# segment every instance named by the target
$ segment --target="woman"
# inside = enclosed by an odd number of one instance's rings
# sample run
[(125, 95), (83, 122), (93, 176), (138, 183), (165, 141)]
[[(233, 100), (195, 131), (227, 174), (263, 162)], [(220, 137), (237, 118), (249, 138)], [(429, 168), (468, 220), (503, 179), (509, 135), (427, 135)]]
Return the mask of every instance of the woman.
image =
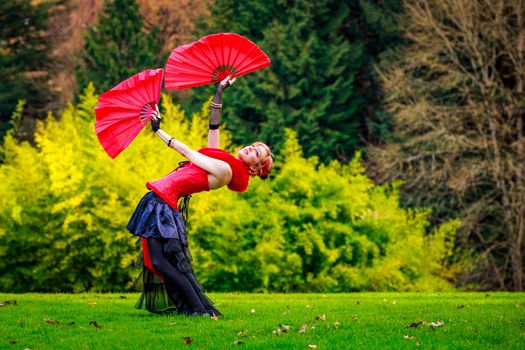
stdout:
[(237, 158), (224, 151), (219, 149), (219, 133), (222, 91), (236, 80), (228, 77), (218, 84), (216, 93), (211, 104), (210, 120), (208, 138), (208, 147), (195, 151), (169, 135), (160, 128), (161, 117), (157, 109), (151, 122), (152, 129), (166, 144), (188, 159), (189, 163), (184, 164), (160, 180), (149, 182), (146, 185), (150, 191), (141, 200), (131, 218), (127, 227), (132, 234), (140, 236), (143, 250), (143, 270), (138, 280), (142, 285), (142, 294), (136, 306), (157, 313), (173, 311), (193, 316), (217, 316), (222, 315), (212, 304), (195, 277), (191, 264), (192, 259), (190, 254), (184, 221), (177, 203), (180, 198), (197, 192), (213, 190), (226, 186), (231, 190), (241, 192), (246, 191), (250, 177), (259, 176), (263, 179), (267, 177), (273, 165), (272, 155), (268, 146), (261, 142), (257, 142), (238, 151)]

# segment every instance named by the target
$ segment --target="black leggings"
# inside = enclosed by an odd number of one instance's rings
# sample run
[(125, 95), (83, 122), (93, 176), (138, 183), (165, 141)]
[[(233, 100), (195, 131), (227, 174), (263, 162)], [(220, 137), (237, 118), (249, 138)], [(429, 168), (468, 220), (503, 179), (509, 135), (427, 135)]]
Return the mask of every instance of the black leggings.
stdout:
[(168, 261), (164, 254), (163, 243), (161, 240), (151, 238), (147, 240), (150, 258), (153, 268), (165, 277), (166, 290), (170, 295), (176, 290), (192, 309), (194, 312), (206, 312), (205, 308), (193, 287), (187, 277)]

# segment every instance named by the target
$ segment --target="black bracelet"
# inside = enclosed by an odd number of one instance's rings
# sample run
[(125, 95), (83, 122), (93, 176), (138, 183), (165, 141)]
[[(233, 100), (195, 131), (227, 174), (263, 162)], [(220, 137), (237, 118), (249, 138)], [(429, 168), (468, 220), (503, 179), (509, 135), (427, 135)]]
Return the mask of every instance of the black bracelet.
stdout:
[(173, 140), (174, 142), (175, 138), (173, 137), (168, 141), (167, 146), (171, 148), (171, 144)]
[(208, 129), (213, 130), (219, 129), (220, 125), (221, 124), (211, 124), (210, 122), (209, 127), (210, 128)]

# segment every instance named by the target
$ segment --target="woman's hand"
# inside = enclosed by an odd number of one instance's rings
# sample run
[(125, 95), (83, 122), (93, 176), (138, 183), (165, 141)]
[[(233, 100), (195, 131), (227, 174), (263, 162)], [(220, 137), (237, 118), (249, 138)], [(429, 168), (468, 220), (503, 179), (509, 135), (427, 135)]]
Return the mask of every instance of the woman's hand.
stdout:
[(158, 109), (158, 106), (156, 106), (156, 110), (151, 113), (152, 118), (151, 121), (152, 132), (157, 132), (160, 128), (160, 124), (162, 120), (162, 118)]
[(222, 92), (225, 89), (231, 85), (235, 82), (236, 78), (231, 78), (231, 76), (228, 76), (218, 84), (217, 89), (217, 90)]

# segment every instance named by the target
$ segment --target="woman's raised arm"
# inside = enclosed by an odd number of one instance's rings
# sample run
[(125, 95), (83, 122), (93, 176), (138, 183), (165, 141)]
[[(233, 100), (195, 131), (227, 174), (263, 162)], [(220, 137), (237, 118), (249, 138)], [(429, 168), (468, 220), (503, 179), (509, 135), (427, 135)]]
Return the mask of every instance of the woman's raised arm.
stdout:
[(208, 137), (208, 147), (213, 148), (220, 148), (220, 134), (219, 130), (221, 119), (222, 97), (222, 92), (234, 82), (236, 78), (231, 78), (230, 79), (230, 75), (218, 84), (215, 95), (211, 103), (210, 114), (209, 128)]

